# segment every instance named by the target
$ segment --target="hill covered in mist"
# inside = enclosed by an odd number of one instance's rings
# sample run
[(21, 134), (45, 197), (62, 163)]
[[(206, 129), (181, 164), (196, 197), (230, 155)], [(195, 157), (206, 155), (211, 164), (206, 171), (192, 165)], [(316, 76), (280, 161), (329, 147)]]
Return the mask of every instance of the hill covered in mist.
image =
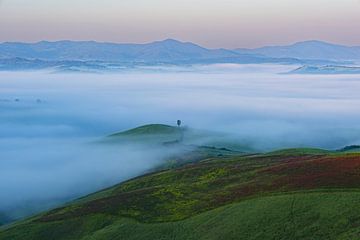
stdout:
[[(359, 180), (360, 158), (358, 146), (352, 146), (336, 151), (309, 148), (287, 149), (260, 154), (255, 153), (249, 154), (213, 147), (191, 145), (191, 151), (183, 152), (182, 156), (173, 156), (159, 168), (145, 174), (89, 195), (55, 209), (43, 213), (26, 220), (0, 228), (0, 238), (5, 240), (90, 239), (249, 239), (313, 239), (314, 235), (318, 239), (357, 239), (359, 230), (358, 223), (359, 209)], [(179, 131), (183, 129), (166, 125), (152, 124), (111, 135), (110, 138), (147, 137), (157, 138), (163, 135), (177, 139)], [(175, 144), (185, 146), (186, 142), (179, 141)]]
[(328, 60), (340, 61), (347, 60), (351, 60), (360, 61), (360, 46), (347, 46), (318, 41), (311, 41), (299, 42), (291, 45), (283, 46), (268, 46), (260, 48), (252, 49), (236, 49), (235, 52), (242, 54), (256, 54), (268, 57), (279, 58), (289, 58), (304, 59), (321, 60), (319, 59)]
[(337, 66), (327, 65), (325, 66), (304, 66), (296, 69), (289, 72), (291, 74), (360, 74), (360, 67), (342, 66)]

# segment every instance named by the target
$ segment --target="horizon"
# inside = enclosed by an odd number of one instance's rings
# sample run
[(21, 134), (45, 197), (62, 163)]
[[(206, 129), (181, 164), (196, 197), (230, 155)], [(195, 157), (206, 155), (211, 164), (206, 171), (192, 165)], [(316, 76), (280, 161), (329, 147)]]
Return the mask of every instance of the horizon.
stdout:
[[(36, 42), (46, 39), (50, 41), (69, 39), (76, 41), (81, 41), (89, 39), (100, 42), (126, 43), (130, 42), (139, 44), (167, 38), (180, 39), (187, 42), (195, 42), (207, 48), (257, 48), (262, 46), (287, 45), (295, 42), (316, 39), (328, 42), (335, 42), (342, 45), (353, 46), (360, 46), (360, 31), (357, 25), (360, 20), (360, 1), (356, 0), (333, 1), (321, 0), (311, 0), (297, 1), (281, 0), (273, 1), (249, 0), (209, 1), (201, 0), (194, 6), (193, 2), (188, 0), (170, 3), (163, 0), (155, 0), (150, 4), (142, 0), (126, 1), (105, 0), (101, 2), (89, 0), (64, 1), (49, 0), (45, 2), (18, 0), (1, 0), (0, 5), (0, 42)], [(322, 9), (320, 14), (318, 8)]]
[(287, 44), (271, 45), (270, 44), (261, 46), (254, 48), (249, 48), (240, 46), (235, 48), (227, 48), (223, 47), (215, 48), (209, 48), (198, 43), (197, 42), (185, 41), (173, 38), (167, 38), (163, 39), (155, 40), (148, 42), (139, 43), (133, 42), (114, 42), (108, 41), (86, 40), (76, 40), (68, 39), (50, 40), (28, 41), (0, 41), (0, 44), (12, 43), (14, 44), (18, 43), (23, 44), (36, 44), (44, 42), (50, 43), (65, 42), (81, 43), (92, 42), (102, 44), (113, 44), (124, 45), (128, 44), (135, 45), (144, 45), (159, 42), (174, 41), (185, 44), (188, 43), (192, 44), (208, 49), (225, 49), (229, 50), (244, 49), (256, 49), (268, 47), (283, 47), (292, 46), (297, 44), (306, 43), (316, 42), (326, 44), (342, 46), (349, 47), (360, 47), (360, 45), (349, 45), (323, 40), (316, 39), (302, 40), (291, 42)]

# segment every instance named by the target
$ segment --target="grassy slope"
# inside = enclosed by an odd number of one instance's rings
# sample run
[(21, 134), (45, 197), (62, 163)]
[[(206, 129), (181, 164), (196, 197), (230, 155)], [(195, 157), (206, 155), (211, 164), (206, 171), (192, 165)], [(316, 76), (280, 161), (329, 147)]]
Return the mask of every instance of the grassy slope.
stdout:
[(329, 154), (332, 152), (330, 151), (321, 149), (313, 148), (297, 148), (293, 149), (285, 149), (274, 151), (266, 154), (269, 155), (288, 155), (292, 156), (297, 155), (320, 155)]
[[(202, 239), (206, 240), (215, 239), (345, 239), (358, 239), (360, 231), (359, 225), (360, 207), (359, 197), (360, 193), (354, 192), (321, 193), (301, 193), (252, 199), (220, 208), (177, 222), (143, 224), (130, 219), (113, 217), (108, 215), (92, 215), (82, 219), (72, 219), (65, 222), (22, 226), (21, 231), (9, 231), (2, 235), (2, 239), (34, 239), (38, 240), (57, 239), (72, 239), (77, 240), (94, 239), (98, 240), (117, 239), (132, 239), (136, 240), (147, 239)], [(29, 237), (29, 233), (38, 232), (34, 238)]]
[[(360, 153), (333, 152), (317, 149), (288, 149), (261, 155), (243, 156), (236, 152), (210, 147), (200, 147), (177, 160), (176, 167), (142, 176), (80, 199), (69, 205), (45, 213), (23, 222), (0, 229), (0, 238), (5, 240), (90, 239), (98, 240), (103, 239), (359, 239), (360, 227)], [(165, 125), (149, 125), (110, 136), (118, 139), (130, 137), (142, 139), (148, 135), (151, 142), (156, 138), (160, 141), (177, 139), (180, 129)]]
[(277, 155), (237, 156), (216, 157), (175, 169), (158, 172), (134, 179), (82, 199), (71, 205), (48, 212), (25, 223), (20, 223), (0, 233), (0, 239), (32, 239), (36, 240), (47, 239), (240, 239), (275, 239), (315, 239), (346, 239), (357, 239), (360, 228), (360, 204), (358, 200), (360, 196), (360, 154), (306, 154), (302, 155), (297, 152), (293, 156), (287, 151)]
[(340, 152), (355, 153), (360, 153), (360, 146), (356, 145), (351, 145), (353, 146), (348, 146), (338, 151), (340, 151)]

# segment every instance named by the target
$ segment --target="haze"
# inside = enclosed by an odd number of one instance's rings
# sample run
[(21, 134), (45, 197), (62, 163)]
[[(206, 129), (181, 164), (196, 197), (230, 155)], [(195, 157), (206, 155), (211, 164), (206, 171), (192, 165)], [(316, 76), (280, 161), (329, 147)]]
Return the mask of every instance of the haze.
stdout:
[(150, 123), (174, 124), (179, 118), (189, 127), (227, 133), (240, 142), (244, 141), (259, 151), (268, 151), (274, 149), (292, 147), (320, 147), (330, 149), (337, 149), (348, 145), (360, 143), (359, 105), (360, 99), (358, 92), (360, 85), (357, 75), (316, 76), (306, 75), (277, 75), (288, 71), (295, 66), (255, 65), (221, 65), (197, 66), (189, 68), (166, 68), (148, 69), (126, 72), (119, 74), (57, 74), (42, 72), (1, 72), (0, 107), (0, 212), (4, 212), (14, 218), (19, 217), (51, 207), (69, 200), (103, 188), (140, 174), (161, 163), (167, 155), (181, 151), (181, 149), (150, 148), (128, 144), (117, 146), (98, 146), (95, 142), (112, 133)]
[(360, 2), (356, 0), (331, 1), (327, 0), (229, 0), (225, 1), (215, 0), (199, 0), (195, 2), (190, 0), (176, 1), (154, 0), (150, 1), (140, 0), (125, 0), (121, 1), (111, 0), (96, 1), (92, 0), (65, 0), (61, 1), (51, 0), (43, 1), (37, 0), (2, 0), (0, 4), (0, 41), (20, 41), (31, 42), (43, 40), (92, 40), (112, 42), (128, 42), (141, 43), (170, 38), (198, 43), (206, 47), (217, 48), (259, 47), (265, 45), (272, 45), (287, 44), (299, 41), (315, 39), (348, 45), (360, 45), (360, 31), (358, 25), (360, 21)]

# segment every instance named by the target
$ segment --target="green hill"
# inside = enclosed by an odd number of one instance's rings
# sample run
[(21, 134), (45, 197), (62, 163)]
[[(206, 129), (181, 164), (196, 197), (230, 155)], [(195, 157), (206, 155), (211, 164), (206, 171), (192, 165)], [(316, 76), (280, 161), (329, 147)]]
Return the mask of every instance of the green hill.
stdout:
[[(301, 193), (277, 196), (271, 196), (248, 200), (216, 209), (187, 219), (182, 221), (161, 223), (142, 223), (131, 219), (114, 217), (110, 215), (93, 215), (83, 219), (75, 218), (65, 222), (51, 223), (39, 225), (28, 225), (17, 231), (9, 231), (2, 235), (3, 239), (35, 239), (39, 240), (58, 239), (72, 239), (76, 240), (95, 239), (105, 240), (110, 239), (127, 239), (131, 240), (154, 239), (180, 239), (193, 240), (202, 239), (206, 240), (217, 239), (256, 239), (260, 240), (269, 239), (358, 239), (360, 229), (356, 226), (359, 222), (358, 217), (360, 213), (359, 193), (339, 192), (335, 193)], [(28, 234), (32, 234), (36, 231), (36, 237), (32, 238)]]
[(360, 154), (331, 153), (311, 150), (292, 149), (273, 153), (244, 156), (235, 154), (223, 155), (212, 155), (172, 169), (163, 170), (138, 177), (97, 193), (85, 197), (65, 206), (4, 228), (0, 232), (0, 240), (39, 240), (46, 239), (73, 240), (90, 239), (94, 240), (107, 239), (359, 239), (360, 229)]
[(122, 132), (110, 135), (110, 137), (123, 137), (136, 136), (140, 136), (142, 137), (148, 135), (175, 135), (181, 132), (181, 128), (162, 124), (149, 124), (151, 125), (146, 125)]
[(312, 148), (295, 148), (291, 149), (284, 149), (271, 152), (266, 155), (293, 155), (291, 156), (298, 155), (304, 155), (308, 154), (313, 155), (319, 155), (330, 154), (332, 151), (322, 149)]
[(186, 127), (178, 127), (161, 124), (149, 124), (125, 131), (109, 135), (103, 142), (108, 143), (136, 143), (150, 145), (164, 145), (180, 144), (189, 146), (193, 145), (198, 146), (210, 147), (222, 149), (227, 148), (235, 151), (251, 153), (255, 152), (251, 144), (243, 141), (239, 141), (237, 138), (228, 134), (205, 130), (194, 129)]
[(356, 153), (360, 153), (360, 146), (358, 145), (350, 145), (352, 146), (347, 146), (342, 149), (339, 150), (339, 152), (355, 153), (358, 152)]
[(5, 223), (9, 222), (8, 216), (7, 218), (4, 214), (0, 213), (0, 226), (5, 224)]
[(121, 143), (125, 142), (145, 144), (147, 145), (154, 144), (163, 144), (169, 142), (175, 143), (181, 140), (187, 128), (183, 128), (166, 125), (160, 124), (149, 124), (125, 131), (117, 133), (111, 135), (106, 138), (105, 142), (110, 143)]

